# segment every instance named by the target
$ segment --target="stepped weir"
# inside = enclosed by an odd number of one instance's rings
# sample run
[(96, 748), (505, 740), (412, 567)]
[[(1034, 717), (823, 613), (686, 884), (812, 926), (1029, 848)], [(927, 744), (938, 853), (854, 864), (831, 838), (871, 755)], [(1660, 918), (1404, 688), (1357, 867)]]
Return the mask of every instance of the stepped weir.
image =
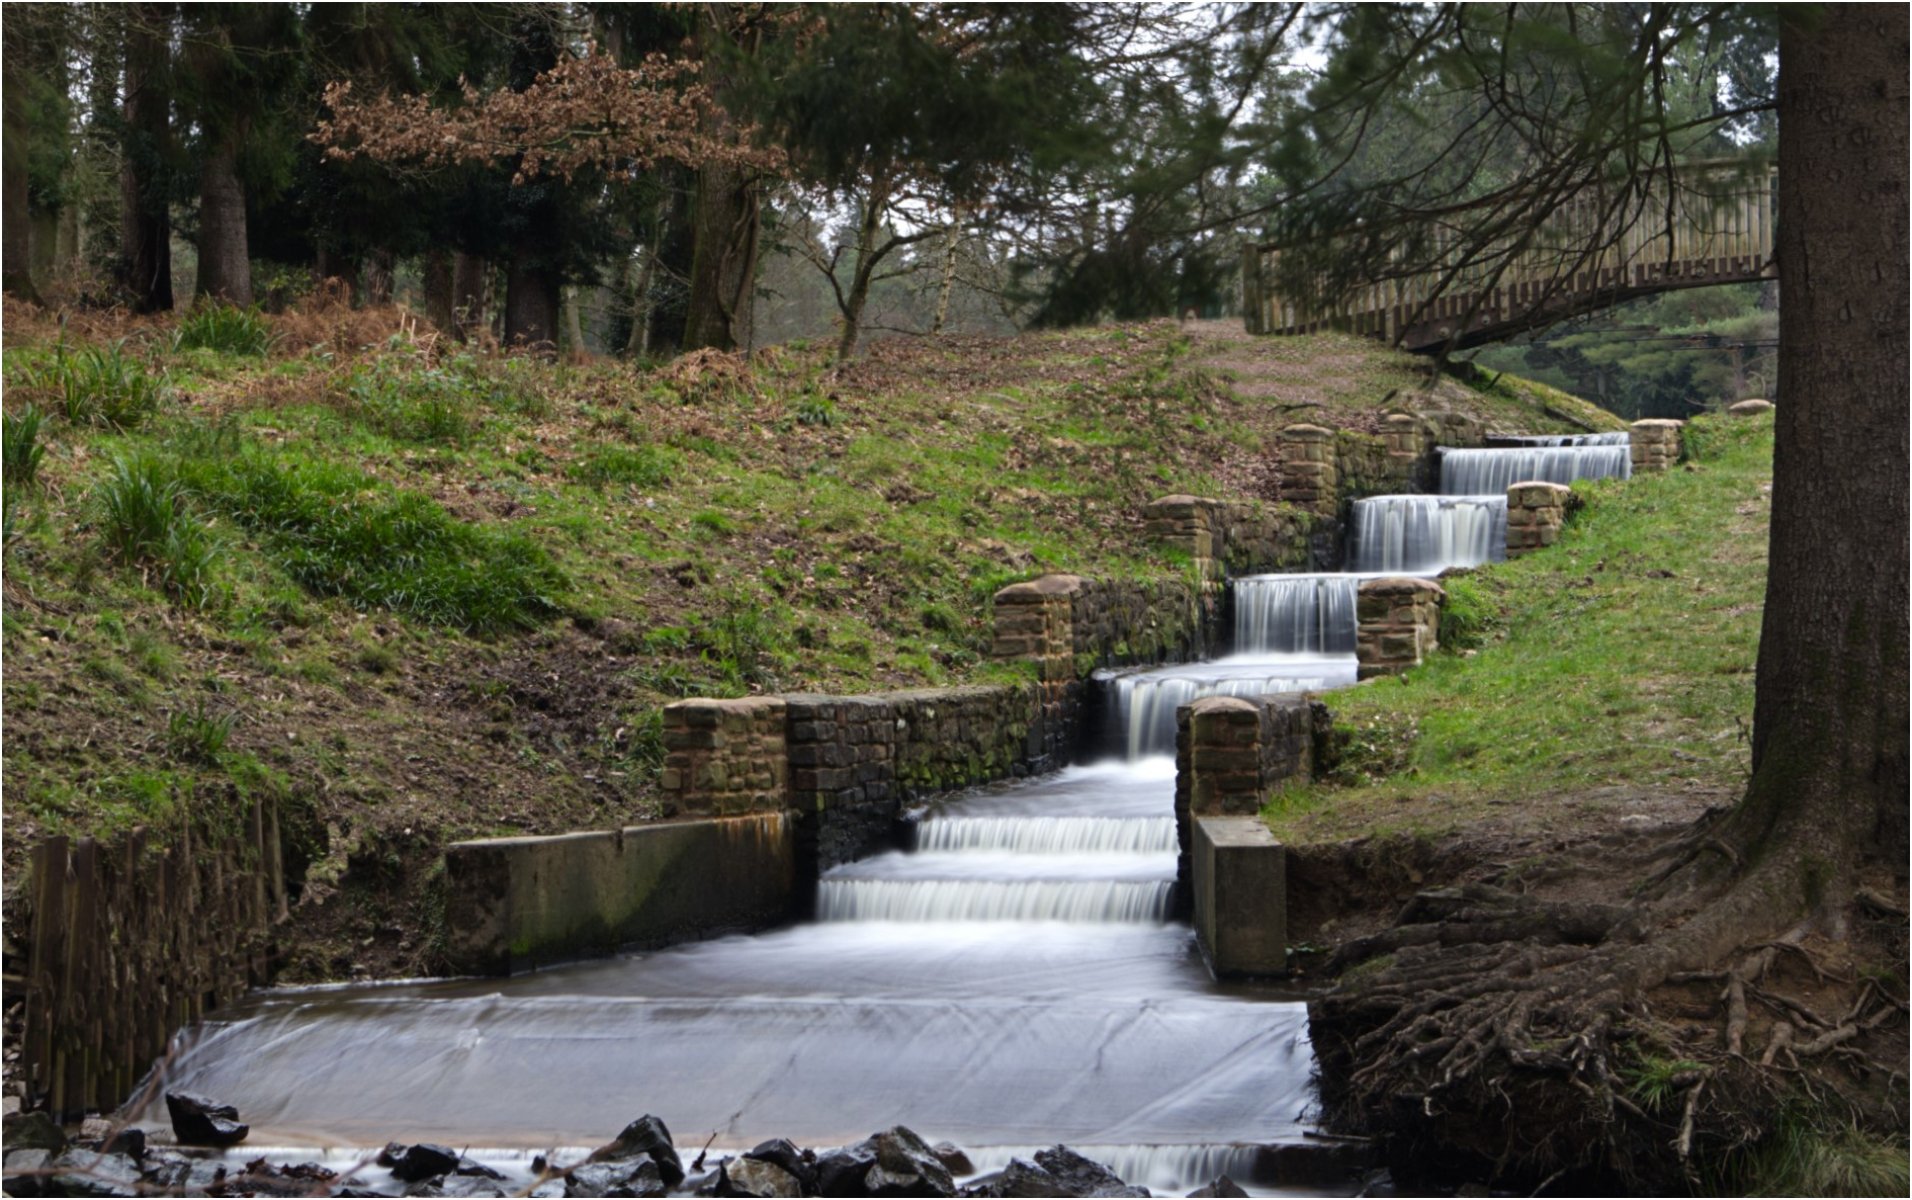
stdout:
[[(1281, 1192), (1280, 1151), (1300, 1144), (1313, 1095), (1305, 1007), (1275, 987), (1214, 980), (1179, 909), (1178, 884), (1191, 853), (1176, 820), (1178, 709), (1200, 698), (1319, 692), (1355, 683), (1367, 581), (1487, 562), (1503, 554), (1509, 498), (1490, 493), (1494, 480), (1625, 475), (1627, 447), (1605, 439), (1554, 440), (1442, 455), (1441, 494), (1372, 497), (1354, 504), (1348, 571), (1250, 575), (1229, 582), (1233, 637), (1220, 658), (1098, 675), (1106, 759), (957, 793), (919, 808), (887, 849), (847, 855), (819, 873), (809, 918), (780, 928), (495, 979), (422, 981), (265, 991), (220, 1011), (183, 1038), (165, 1085), (234, 1103), (254, 1130), (245, 1157), (277, 1143), (345, 1164), (392, 1139), (451, 1142), (523, 1179), (531, 1152), (603, 1141), (640, 1110), (664, 1115), (684, 1146), (713, 1141), (713, 1155), (781, 1136), (816, 1148), (845, 1144), (897, 1123), (961, 1145), (981, 1171), (1058, 1140), (1111, 1165), (1129, 1183), (1180, 1195), (1225, 1173), (1264, 1192)], [(837, 706), (863, 746), (906, 724), (938, 721), (934, 703), (797, 697), (730, 703), (712, 716), (759, 746), (772, 744), (820, 778), (839, 746), (795, 738)], [(1192, 852), (1216, 860), (1243, 845), (1201, 824)], [(1074, 645), (1049, 626), (1041, 586), (1027, 597), (1043, 644)], [(1389, 579), (1385, 607), (1419, 609), (1415, 582)], [(158, 1099), (133, 1119), (164, 1125)], [(789, 835), (780, 811), (761, 836)], [(1248, 779), (1249, 814), (1266, 792)], [(1216, 903), (1197, 889), (1196, 920)], [(824, 780), (790, 781), (822, 795)]]

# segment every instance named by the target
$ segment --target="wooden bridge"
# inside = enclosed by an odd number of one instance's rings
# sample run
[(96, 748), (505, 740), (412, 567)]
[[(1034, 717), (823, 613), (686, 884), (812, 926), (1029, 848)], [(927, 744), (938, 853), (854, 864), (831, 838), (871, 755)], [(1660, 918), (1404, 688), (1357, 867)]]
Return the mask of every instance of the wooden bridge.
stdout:
[(1437, 225), (1425, 232), (1424, 247), (1392, 256), (1401, 267), (1379, 270), (1369, 280), (1336, 290), (1320, 277), (1283, 289), (1281, 244), (1254, 245), (1244, 257), (1244, 314), (1250, 333), (1299, 334), (1337, 330), (1378, 337), (1418, 352), (1465, 348), (1506, 338), (1610, 305), (1666, 291), (1774, 278), (1774, 221), (1777, 168), (1709, 162), (1682, 164), (1672, 181), (1665, 175), (1575, 195), (1519, 245), (1508, 236), (1486, 244), (1470, 241), (1456, 225)]

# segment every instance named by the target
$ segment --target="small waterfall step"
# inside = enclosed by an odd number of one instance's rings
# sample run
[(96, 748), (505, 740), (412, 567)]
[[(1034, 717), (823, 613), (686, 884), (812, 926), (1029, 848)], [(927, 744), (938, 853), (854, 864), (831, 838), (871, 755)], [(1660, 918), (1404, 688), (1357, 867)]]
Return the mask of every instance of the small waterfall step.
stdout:
[(1348, 573), (1307, 573), (1247, 576), (1233, 581), (1234, 647), (1238, 654), (1352, 654), (1355, 650), (1357, 592), (1361, 576)]
[(1217, 695), (1241, 697), (1324, 690), (1352, 685), (1357, 680), (1358, 666), (1353, 653), (1342, 655), (1315, 655), (1245, 654), (1209, 662), (1098, 676), (1111, 687), (1117, 721), (1125, 732), (1125, 750), (1130, 761), (1175, 753), (1175, 709), (1198, 698)]
[(936, 817), (915, 824), (913, 846), (918, 854), (953, 851), (1001, 851), (1030, 855), (1121, 853), (1171, 853), (1177, 850), (1175, 823), (1172, 817)]
[(1106, 923), (1166, 922), (1177, 859), (1172, 843), (1167, 850), (1148, 853), (1120, 852), (1047, 854), (971, 850), (933, 853), (889, 853), (834, 869), (819, 881), (817, 916), (822, 921), (945, 922), (958, 921), (1052, 921)]
[(1503, 488), (1500, 494), (1462, 495), (1384, 495), (1354, 501), (1348, 561), (1356, 574), (1398, 574), (1433, 575), (1452, 567), (1468, 567), (1505, 559), (1507, 505)]
[(1504, 495), (1507, 488), (1516, 482), (1539, 481), (1568, 484), (1580, 479), (1631, 478), (1631, 447), (1625, 443), (1576, 443), (1564, 446), (1544, 445), (1484, 449), (1464, 448), (1441, 448), (1441, 493), (1448, 496)]

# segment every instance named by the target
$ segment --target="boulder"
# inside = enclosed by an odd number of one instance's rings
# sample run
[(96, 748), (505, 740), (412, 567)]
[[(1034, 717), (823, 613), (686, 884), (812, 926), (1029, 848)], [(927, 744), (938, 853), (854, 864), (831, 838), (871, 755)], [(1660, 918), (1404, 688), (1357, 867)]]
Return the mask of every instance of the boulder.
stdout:
[(865, 1177), (876, 1164), (876, 1156), (873, 1140), (865, 1141), (820, 1155), (816, 1160), (817, 1187), (819, 1195), (831, 1197), (859, 1197), (867, 1195)]
[(884, 1197), (947, 1197), (955, 1195), (956, 1189), (950, 1173), (923, 1139), (905, 1126), (897, 1126), (871, 1137), (877, 1163), (865, 1174), (866, 1195)]
[(410, 1145), (389, 1143), (376, 1159), (378, 1165), (389, 1168), (394, 1178), (407, 1183), (414, 1183), (450, 1174), (461, 1166), (461, 1155), (441, 1145), (425, 1143)]
[(675, 1187), (682, 1182), (685, 1173), (667, 1126), (659, 1117), (646, 1114), (626, 1126), (611, 1143), (594, 1151), (590, 1158), (591, 1162), (614, 1161), (648, 1154), (666, 1187)]
[(176, 1140), (183, 1145), (230, 1146), (244, 1140), (249, 1132), (249, 1126), (238, 1121), (238, 1112), (233, 1106), (219, 1103), (192, 1094), (167, 1092), (165, 1098)]
[(716, 1194), (720, 1196), (771, 1198), (794, 1198), (803, 1196), (803, 1189), (798, 1177), (774, 1163), (755, 1158), (745, 1157), (733, 1160), (720, 1166)]
[(482, 1177), (453, 1174), (431, 1182), (416, 1184), (407, 1188), (405, 1195), (411, 1197), (500, 1198), (517, 1194), (494, 1180)]
[(1145, 1197), (1151, 1194), (1146, 1188), (1129, 1186), (1105, 1166), (1058, 1145), (1035, 1153), (1035, 1163), (1017, 1159), (983, 1190), (985, 1195), (998, 1197)]
[(931, 1148), (936, 1157), (953, 1176), (967, 1176), (975, 1173), (976, 1169), (969, 1157), (961, 1148), (952, 1143), (946, 1141), (938, 1143)]
[(46, 1172), (56, 1153), (43, 1148), (9, 1149), (5, 1152), (4, 1165), (0, 1170), (0, 1189), (10, 1196), (31, 1197), (43, 1195), (48, 1181)]
[(45, 1180), (44, 1194), (50, 1196), (131, 1197), (142, 1195), (142, 1170), (131, 1156), (72, 1148), (53, 1159), (47, 1167), (55, 1173)]
[(1775, 406), (1769, 401), (1762, 399), (1746, 399), (1730, 405), (1727, 409), (1728, 414), (1738, 417), (1748, 417), (1757, 416), (1773, 410)]
[(1224, 1174), (1202, 1188), (1189, 1194), (1190, 1198), (1201, 1197), (1245, 1197), (1249, 1195), (1228, 1176)]
[(778, 1167), (798, 1180), (805, 1190), (813, 1193), (817, 1191), (817, 1159), (813, 1152), (800, 1149), (786, 1139), (774, 1139), (760, 1144), (743, 1154), (744, 1158), (769, 1163)]
[(636, 1153), (622, 1158), (588, 1163), (573, 1169), (565, 1178), (563, 1194), (568, 1197), (662, 1197), (668, 1192), (659, 1164), (646, 1153)]
[(56, 1155), (66, 1147), (67, 1141), (63, 1128), (43, 1110), (7, 1114), (0, 1124), (0, 1142), (6, 1151), (37, 1149)]

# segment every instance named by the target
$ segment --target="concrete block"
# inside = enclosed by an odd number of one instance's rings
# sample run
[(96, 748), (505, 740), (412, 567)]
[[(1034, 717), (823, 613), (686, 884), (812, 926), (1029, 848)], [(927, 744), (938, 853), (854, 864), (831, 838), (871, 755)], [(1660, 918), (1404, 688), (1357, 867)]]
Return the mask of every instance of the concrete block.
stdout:
[(1212, 971), (1220, 979), (1283, 975), (1287, 970), (1285, 850), (1257, 816), (1211, 817), (1193, 818), (1191, 867), (1194, 920), (1198, 938)]

